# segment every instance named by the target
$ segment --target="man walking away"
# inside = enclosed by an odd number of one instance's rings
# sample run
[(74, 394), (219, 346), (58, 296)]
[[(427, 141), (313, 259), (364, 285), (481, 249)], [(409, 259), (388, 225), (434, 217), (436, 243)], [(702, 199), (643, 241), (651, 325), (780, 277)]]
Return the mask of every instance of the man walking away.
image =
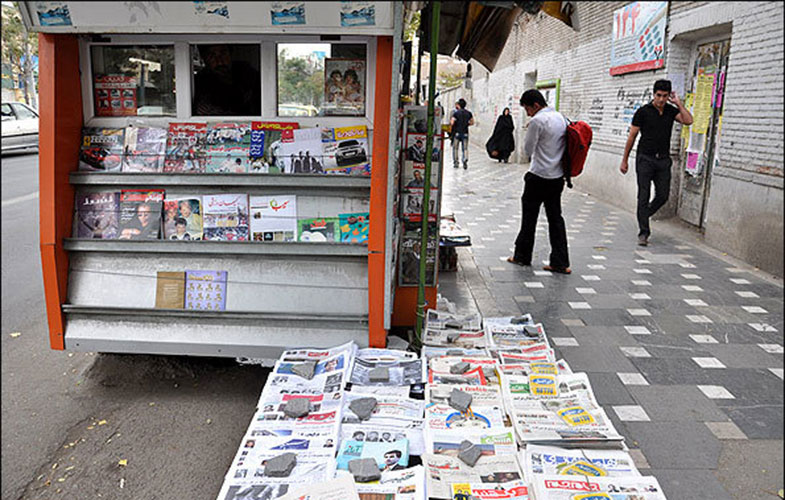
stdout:
[(473, 115), (470, 111), (465, 109), (466, 105), (466, 101), (462, 98), (457, 101), (457, 108), (453, 112), (450, 123), (451, 124), (452, 140), (453, 162), (454, 168), (458, 168), (459, 164), (458, 157), (458, 151), (459, 145), (462, 149), (462, 161), (464, 170), (468, 168), (468, 148), (469, 126), (474, 125)]
[[(647, 246), (651, 234), (649, 220), (668, 200), (671, 180), (671, 171), (672, 161), (669, 153), (672, 128), (674, 120), (686, 125), (693, 124), (693, 116), (682, 104), (679, 98), (671, 89), (671, 82), (667, 80), (657, 80), (654, 84), (654, 93), (653, 100), (636, 111), (633, 117), (620, 168), (622, 175), (628, 172), (628, 158), (639, 131), (641, 136), (636, 155), (636, 172), (638, 188), (637, 201), (637, 216), (639, 228), (638, 245)], [(650, 190), (653, 181), (655, 189), (654, 199), (650, 201)], [(673, 106), (666, 105), (669, 101)]]
[(538, 90), (530, 89), (522, 94), (520, 101), (530, 119), (524, 142), (524, 154), (531, 159), (531, 167), (524, 177), (524, 191), (522, 197), (522, 222), (520, 231), (516, 239), (514, 255), (508, 258), (508, 262), (524, 266), (531, 266), (537, 220), (539, 215), (540, 205), (544, 205), (548, 223), (548, 229), (551, 248), (550, 261), (543, 269), (564, 274), (570, 274), (567, 238), (565, 224), (561, 210), (561, 194), (565, 184), (562, 160), (566, 143), (566, 120), (560, 113), (548, 106), (543, 96)]

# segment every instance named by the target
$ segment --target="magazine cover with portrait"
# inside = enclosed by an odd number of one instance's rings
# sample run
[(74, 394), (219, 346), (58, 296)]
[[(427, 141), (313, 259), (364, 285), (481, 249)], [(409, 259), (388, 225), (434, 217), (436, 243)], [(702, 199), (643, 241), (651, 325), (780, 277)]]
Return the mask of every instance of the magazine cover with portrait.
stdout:
[(164, 233), (164, 238), (168, 240), (201, 240), (203, 231), (201, 200), (200, 196), (196, 195), (184, 195), (174, 196), (167, 194), (164, 201), (163, 225)]
[(113, 239), (117, 237), (118, 229), (118, 217), (120, 198), (120, 192), (81, 192), (76, 194), (76, 209), (77, 219), (75, 231), (75, 238), (102, 239)]
[(325, 115), (354, 116), (365, 116), (366, 74), (366, 61), (361, 59), (325, 58), (325, 98), (322, 104), (322, 110)]
[(122, 190), (120, 196), (119, 229), (118, 239), (146, 240), (159, 238), (161, 227), (161, 219), (164, 197), (164, 190), (137, 190)]

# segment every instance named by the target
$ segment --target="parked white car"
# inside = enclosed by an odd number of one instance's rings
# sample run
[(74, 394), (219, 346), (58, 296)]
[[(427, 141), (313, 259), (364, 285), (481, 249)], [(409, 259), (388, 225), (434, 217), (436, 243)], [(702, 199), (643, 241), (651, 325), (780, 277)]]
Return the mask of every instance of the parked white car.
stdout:
[(37, 112), (29, 106), (20, 102), (0, 103), (0, 109), (2, 116), (2, 154), (10, 152), (32, 148), (38, 149), (39, 131), (39, 117)]

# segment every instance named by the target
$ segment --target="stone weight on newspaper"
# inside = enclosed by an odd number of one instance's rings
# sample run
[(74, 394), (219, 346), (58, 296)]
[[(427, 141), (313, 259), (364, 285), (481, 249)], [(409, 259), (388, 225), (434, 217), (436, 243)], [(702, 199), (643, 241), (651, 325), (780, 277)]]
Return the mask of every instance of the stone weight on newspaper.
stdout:
[(459, 450), (458, 458), (470, 466), (474, 466), (482, 454), (482, 452), (480, 448), (468, 440), (464, 440), (461, 444)]
[(450, 373), (453, 374), (463, 374), (467, 372), (470, 368), (470, 364), (467, 362), (460, 362), (453, 364), (450, 368)]
[(463, 356), (464, 354), (464, 352), (462, 350), (458, 349), (450, 349), (445, 353), (449, 356)]
[(373, 397), (363, 397), (352, 401), (349, 405), (350, 410), (356, 414), (361, 421), (368, 420), (377, 405), (377, 400)]
[(460, 337), (460, 333), (455, 332), (457, 333), (448, 333), (446, 337), (447, 341), (447, 343), (455, 343)]
[(305, 416), (309, 414), (310, 403), (309, 399), (305, 398), (296, 398), (294, 399), (290, 399), (285, 405), (283, 409), (285, 415), (293, 418), (297, 418)]
[(288, 477), (296, 466), (296, 454), (288, 452), (267, 460), (267, 464), (265, 465), (264, 474), (269, 477)]
[(313, 378), (315, 370), (316, 365), (316, 361), (305, 361), (307, 362), (300, 363), (293, 365), (292, 370), (293, 373), (302, 377), (309, 380)]
[(450, 395), (449, 400), (449, 405), (456, 410), (462, 413), (466, 412), (470, 406), (472, 401), (472, 395), (458, 389), (453, 389)]
[(532, 337), (539, 337), (540, 333), (539, 327), (531, 325), (525, 325), (524, 328), (524, 332), (527, 336)]
[(372, 383), (384, 383), (389, 381), (389, 371), (387, 367), (377, 367), (369, 370), (369, 381)]
[(348, 462), (349, 472), (353, 475), (356, 482), (360, 483), (364, 483), (378, 480), (382, 477), (376, 460), (372, 458), (365, 458), (363, 459), (355, 459)]

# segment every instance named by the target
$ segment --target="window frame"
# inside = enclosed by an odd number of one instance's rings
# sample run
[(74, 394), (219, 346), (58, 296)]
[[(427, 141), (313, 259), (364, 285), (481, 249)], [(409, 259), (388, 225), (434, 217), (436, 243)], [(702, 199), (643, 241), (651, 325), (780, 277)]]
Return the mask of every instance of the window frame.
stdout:
[[(165, 127), (171, 121), (191, 121), (213, 123), (224, 121), (296, 121), (303, 127), (337, 127), (362, 124), (373, 130), (375, 76), (377, 37), (368, 35), (341, 36), (340, 40), (321, 40), (320, 35), (268, 34), (234, 34), (209, 33), (205, 34), (171, 34), (167, 35), (123, 34), (113, 34), (97, 38), (87, 35), (81, 36), (79, 41), (83, 119), (85, 127), (124, 127), (131, 124)], [(366, 44), (366, 107), (364, 116), (278, 116), (277, 109), (277, 43), (301, 43)], [(188, 82), (184, 84), (176, 84), (176, 107), (175, 116), (151, 116), (101, 117), (95, 116), (93, 95), (92, 50), (93, 45), (173, 45), (175, 50), (175, 82)], [(260, 44), (261, 98), (262, 108), (261, 116), (195, 116), (191, 114), (192, 81), (192, 70), (190, 62), (191, 45), (214, 43), (231, 44)]]

